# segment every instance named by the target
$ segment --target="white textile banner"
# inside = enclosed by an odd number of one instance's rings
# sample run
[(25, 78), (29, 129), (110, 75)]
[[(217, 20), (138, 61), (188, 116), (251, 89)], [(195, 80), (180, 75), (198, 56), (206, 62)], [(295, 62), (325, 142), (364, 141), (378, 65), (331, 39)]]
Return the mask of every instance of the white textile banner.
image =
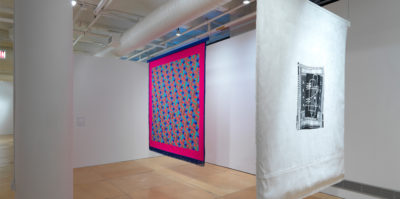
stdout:
[(344, 175), (344, 106), (345, 56), (347, 30), (349, 26), (349, 22), (318, 6), (306, 0), (258, 0), (257, 5), (257, 116), (257, 199), (287, 199), (302, 198), (318, 191), (343, 179)]

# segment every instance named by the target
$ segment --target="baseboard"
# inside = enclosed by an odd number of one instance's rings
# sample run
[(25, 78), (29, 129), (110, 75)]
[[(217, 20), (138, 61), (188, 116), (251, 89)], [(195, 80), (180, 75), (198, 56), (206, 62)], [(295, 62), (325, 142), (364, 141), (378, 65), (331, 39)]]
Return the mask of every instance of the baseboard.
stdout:
[[(345, 190), (352, 192), (353, 192), (367, 196), (379, 198), (390, 199), (400, 199), (400, 191), (383, 188), (366, 184), (347, 180), (343, 180), (343, 181), (334, 185), (333, 188)], [(346, 192), (341, 191), (344, 193)]]

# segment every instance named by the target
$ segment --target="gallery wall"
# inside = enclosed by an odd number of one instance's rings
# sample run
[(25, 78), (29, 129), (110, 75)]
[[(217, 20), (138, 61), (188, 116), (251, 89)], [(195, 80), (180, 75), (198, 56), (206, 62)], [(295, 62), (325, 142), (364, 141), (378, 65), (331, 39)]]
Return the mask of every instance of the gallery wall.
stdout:
[[(74, 167), (78, 167), (130, 160), (149, 157), (159, 155), (148, 150), (148, 65), (144, 63), (138, 63), (107, 58), (100, 58), (75, 54), (74, 90)], [(206, 126), (205, 130), (206, 148), (206, 162), (215, 164), (255, 174), (255, 84), (255, 31), (251, 31), (241, 35), (207, 46), (206, 67)], [(234, 57), (242, 57), (239, 59), (231, 59)]]
[(342, 0), (327, 6), (328, 9), (351, 21), (348, 38), (346, 61), (346, 96), (345, 101), (346, 105), (345, 118), (345, 179), (388, 189), (400, 191), (400, 160), (399, 156), (400, 146), (399, 142), (400, 138), (399, 122), (400, 104), (400, 69), (399, 64), (400, 36), (400, 1), (396, 0), (346, 0)]
[(75, 54), (74, 81), (74, 167), (78, 167), (145, 158), (149, 157), (155, 154), (149, 151), (148, 146), (148, 70), (147, 64), (119, 60), (111, 58), (100, 58)]
[(255, 86), (256, 38), (255, 30), (254, 30), (208, 46), (206, 52), (206, 115), (205, 119), (206, 159), (207, 162), (255, 174), (256, 158), (255, 133), (255, 113), (256, 115)]
[(9, 134), (13, 134), (13, 82), (7, 81), (0, 81), (0, 135)]

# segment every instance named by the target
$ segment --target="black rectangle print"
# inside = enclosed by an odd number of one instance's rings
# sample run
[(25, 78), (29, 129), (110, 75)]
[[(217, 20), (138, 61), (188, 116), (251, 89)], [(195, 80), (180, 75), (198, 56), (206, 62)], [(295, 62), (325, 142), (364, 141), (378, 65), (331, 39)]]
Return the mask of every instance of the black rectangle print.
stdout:
[(301, 110), (305, 112), (305, 116), (310, 118), (314, 118), (317, 119), (317, 114), (322, 111), (321, 110), (321, 102), (322, 86), (323, 78), (321, 75), (311, 74), (306, 74), (304, 78), (301, 78), (305, 80), (301, 85), (302, 98), (301, 99)]
[(297, 128), (298, 130), (307, 129), (315, 129), (324, 127), (323, 107), (324, 97), (324, 69), (321, 67), (308, 67), (298, 63), (298, 101)]

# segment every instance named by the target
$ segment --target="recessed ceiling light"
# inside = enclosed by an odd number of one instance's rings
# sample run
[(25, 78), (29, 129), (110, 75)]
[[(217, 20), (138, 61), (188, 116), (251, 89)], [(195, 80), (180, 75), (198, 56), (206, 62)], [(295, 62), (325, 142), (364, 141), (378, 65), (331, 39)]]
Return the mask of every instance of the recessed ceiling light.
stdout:
[(176, 36), (179, 36), (177, 37), (181, 36), (181, 33), (179, 27), (176, 32)]
[(77, 1), (76, 0), (72, 0), (71, 3), (72, 6), (74, 7), (77, 3)]
[(243, 0), (243, 4), (247, 5), (248, 4), (250, 3), (250, 0)]

